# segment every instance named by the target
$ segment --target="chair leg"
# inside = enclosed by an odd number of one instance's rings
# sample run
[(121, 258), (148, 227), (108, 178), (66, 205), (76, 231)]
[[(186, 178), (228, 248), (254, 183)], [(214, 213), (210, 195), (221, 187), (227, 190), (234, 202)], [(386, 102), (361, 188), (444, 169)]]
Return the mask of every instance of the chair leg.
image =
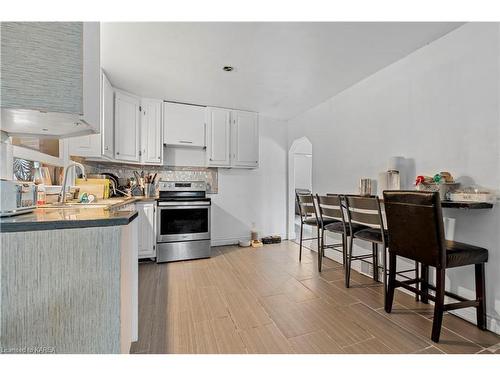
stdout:
[(392, 311), (392, 307), (393, 303), (395, 287), (396, 273), (396, 265), (397, 259), (395, 254), (389, 252), (389, 273), (388, 280), (387, 293), (385, 303), (385, 310), (388, 314)]
[(427, 265), (421, 264), (421, 291), (422, 293), (421, 298), (421, 302), (428, 304), (428, 293), (429, 295), (428, 280), (429, 268)]
[(347, 253), (346, 258), (345, 280), (345, 284), (346, 288), (350, 288), (350, 278), (351, 264), (353, 245), (353, 238), (351, 235), (350, 239)]
[(322, 256), (321, 243), (320, 228), (318, 225), (317, 230), (317, 238), (318, 256), (318, 271), (321, 272), (322, 264)]
[(372, 243), (372, 254), (373, 260), (372, 258), (373, 266), (373, 278), (375, 282), (378, 282), (379, 281), (378, 268), (378, 244), (376, 243)]
[(442, 324), (442, 320), (444, 311), (443, 306), (444, 306), (445, 288), (445, 269), (440, 269), (436, 268), (436, 291), (434, 312), (432, 332), (431, 339), (435, 342), (439, 342), (441, 328)]
[[(416, 281), (415, 286), (417, 290), (420, 290), (420, 281), (419, 268), (419, 264), (416, 260), (415, 262), (415, 277)], [(417, 301), (418, 302), (420, 298), (419, 293), (416, 292), (415, 295), (415, 301)]]
[(301, 221), (300, 229), (299, 246), (299, 262), (301, 261), (302, 253), (302, 246), (303, 230), (303, 224)]
[(475, 264), (475, 273), (476, 295), (476, 299), (479, 303), (479, 306), (476, 307), (477, 322), (477, 326), (482, 330), (486, 330), (486, 317), (485, 284), (485, 263)]
[(347, 245), (347, 238), (345, 234), (342, 234), (342, 258), (343, 262), (342, 265), (345, 270), (346, 268), (346, 263)]
[(325, 255), (325, 231), (323, 228), (321, 231), (321, 256), (324, 257)]
[(382, 257), (383, 255), (382, 263), (383, 275), (382, 273), (383, 281), (382, 279), (384, 291), (384, 303), (386, 303), (387, 299), (387, 268), (386, 261), (387, 263), (386, 257), (387, 253), (387, 249), (385, 246), (382, 250)]

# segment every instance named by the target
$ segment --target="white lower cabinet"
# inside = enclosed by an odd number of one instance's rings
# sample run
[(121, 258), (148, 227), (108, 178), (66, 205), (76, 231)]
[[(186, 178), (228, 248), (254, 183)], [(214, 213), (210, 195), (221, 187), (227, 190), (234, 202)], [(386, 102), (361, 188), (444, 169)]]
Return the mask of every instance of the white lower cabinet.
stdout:
[(156, 258), (156, 202), (139, 202), (135, 204), (138, 212), (139, 242), (139, 259), (146, 258)]

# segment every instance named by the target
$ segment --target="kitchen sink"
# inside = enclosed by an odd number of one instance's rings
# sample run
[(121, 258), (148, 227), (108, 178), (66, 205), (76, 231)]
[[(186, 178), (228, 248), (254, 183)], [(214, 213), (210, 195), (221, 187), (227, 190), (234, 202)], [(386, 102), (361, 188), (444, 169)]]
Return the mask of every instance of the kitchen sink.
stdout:
[(55, 203), (53, 204), (48, 204), (41, 206), (38, 207), (40, 208), (47, 209), (51, 209), (78, 208), (105, 208), (109, 206), (109, 204), (97, 203), (63, 203), (65, 204), (59, 203)]
[(126, 201), (126, 199), (120, 199), (112, 198), (110, 199), (101, 199), (95, 202), (89, 203), (70, 202), (60, 203), (59, 202), (55, 203), (48, 204), (38, 207), (40, 208), (49, 209), (80, 208), (108, 208), (115, 205), (118, 205)]

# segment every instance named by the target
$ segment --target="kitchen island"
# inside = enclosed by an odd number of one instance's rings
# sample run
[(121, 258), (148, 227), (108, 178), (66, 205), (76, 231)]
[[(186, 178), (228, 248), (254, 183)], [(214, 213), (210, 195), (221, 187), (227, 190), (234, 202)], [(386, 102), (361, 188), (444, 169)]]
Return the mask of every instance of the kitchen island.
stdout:
[(128, 353), (131, 342), (137, 340), (137, 217), (137, 211), (112, 211), (101, 208), (38, 209), (29, 214), (0, 219), (0, 349), (5, 353), (53, 352), (58, 353)]

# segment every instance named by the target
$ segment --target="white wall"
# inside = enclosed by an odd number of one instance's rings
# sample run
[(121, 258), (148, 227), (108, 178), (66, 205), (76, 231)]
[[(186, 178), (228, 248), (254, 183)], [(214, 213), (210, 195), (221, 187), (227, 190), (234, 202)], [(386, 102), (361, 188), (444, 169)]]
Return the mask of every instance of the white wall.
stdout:
[(312, 189), (312, 154), (294, 154), (294, 187), (302, 189)]
[[(467, 184), (471, 182), (498, 190), (500, 186), (499, 86), (500, 82), (499, 62), (500, 48), (499, 25), (492, 23), (474, 23), (465, 25), (382, 70), (316, 107), (289, 121), (289, 145), (297, 138), (307, 136), (313, 144), (313, 187), (319, 192), (357, 193), (358, 178), (367, 177), (377, 179), (380, 172), (386, 170), (390, 156), (404, 156), (414, 163), (415, 174), (431, 174), (447, 170)], [(490, 329), (500, 332), (500, 215), (499, 204), (492, 210), (465, 211), (449, 209), (445, 210), (448, 237), (488, 248), (490, 257), (486, 267), (487, 309)], [(447, 271), (449, 289), (467, 297), (474, 297), (474, 268), (470, 266)], [(474, 309), (466, 309), (458, 313), (475, 322)]]
[(278, 234), (285, 238), (286, 230), (287, 154), (287, 128), (285, 122), (260, 116), (259, 120), (260, 142), (260, 154), (259, 169), (225, 169), (219, 168), (218, 179), (218, 194), (211, 195), (212, 201), (212, 245), (218, 245), (234, 243), (241, 239), (249, 239), (253, 222), (260, 236)]

